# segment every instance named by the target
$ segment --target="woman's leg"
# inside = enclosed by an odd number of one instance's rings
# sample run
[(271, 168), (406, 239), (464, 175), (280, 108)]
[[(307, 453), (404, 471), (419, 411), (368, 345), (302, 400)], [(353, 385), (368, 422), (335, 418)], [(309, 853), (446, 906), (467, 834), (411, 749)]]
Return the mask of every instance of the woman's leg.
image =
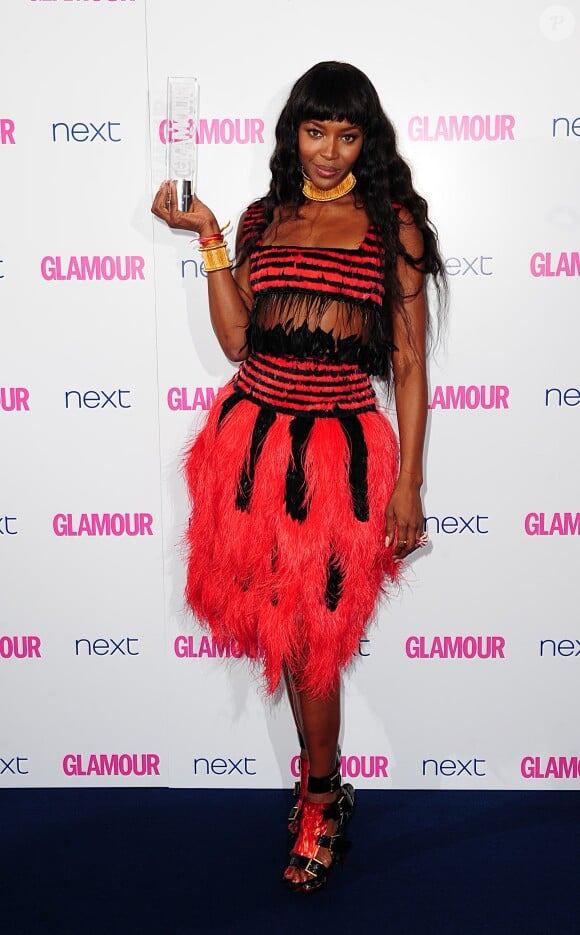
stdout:
[(285, 666), (283, 671), (287, 694), (298, 736), (301, 750), (301, 754), (306, 755), (304, 736), (304, 731), (300, 707), (300, 703), (297, 690), (292, 675)]
[(297, 800), (290, 811), (288, 818), (288, 829), (293, 834), (297, 834), (303, 802), (306, 792), (308, 776), (308, 755), (304, 738), (304, 733), (299, 699), (293, 678), (288, 669), (284, 666), (284, 678), (290, 706), (295, 724), (300, 748), (300, 781), (295, 785), (294, 794)]
[(329, 698), (323, 700), (309, 697), (305, 692), (301, 692), (297, 689), (292, 674), (285, 668), (284, 675), (289, 702), (299, 738), (301, 753), (305, 753), (310, 763), (310, 774), (316, 777), (328, 776), (335, 769), (341, 718), (340, 703), (340, 684)]
[(308, 754), (310, 775), (316, 777), (323, 777), (332, 773), (336, 765), (341, 714), (340, 701), (340, 685), (338, 685), (332, 695), (328, 699), (311, 698), (304, 692), (296, 692), (302, 725), (302, 732)]
[[(329, 698), (323, 700), (311, 697), (304, 692), (299, 692), (289, 674), (286, 681), (291, 695), (291, 706), (305, 742), (309, 763), (309, 776), (316, 778), (327, 777), (335, 771), (340, 727), (340, 684)], [(312, 802), (327, 803), (334, 801), (338, 795), (338, 791), (315, 794), (306, 790), (306, 798)], [(305, 871), (295, 867), (288, 867), (285, 873), (285, 878), (296, 883), (308, 880), (309, 876)], [(329, 866), (331, 862), (330, 852), (324, 848), (318, 848), (310, 855)], [(326, 833), (331, 835), (336, 831), (337, 822), (329, 819)]]

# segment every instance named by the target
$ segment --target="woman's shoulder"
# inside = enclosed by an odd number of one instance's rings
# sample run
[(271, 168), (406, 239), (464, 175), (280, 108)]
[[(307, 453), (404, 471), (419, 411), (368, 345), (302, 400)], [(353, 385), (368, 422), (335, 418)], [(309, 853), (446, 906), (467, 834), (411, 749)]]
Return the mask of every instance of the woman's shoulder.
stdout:
[(244, 211), (241, 218), (243, 226), (250, 228), (259, 226), (265, 221), (265, 208), (264, 199), (260, 198), (250, 203)]
[(241, 235), (242, 242), (245, 246), (255, 242), (262, 232), (265, 225), (265, 208), (264, 199), (262, 198), (249, 204), (242, 214), (239, 227)]

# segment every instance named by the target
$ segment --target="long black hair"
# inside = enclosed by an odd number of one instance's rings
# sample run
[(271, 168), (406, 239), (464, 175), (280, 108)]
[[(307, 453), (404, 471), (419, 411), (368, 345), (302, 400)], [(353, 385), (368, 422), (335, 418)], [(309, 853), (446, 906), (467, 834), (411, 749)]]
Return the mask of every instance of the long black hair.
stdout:
[[(351, 64), (333, 61), (317, 63), (296, 81), (277, 122), (275, 133), (276, 145), (270, 161), (271, 181), (267, 195), (262, 199), (265, 227), (271, 224), (280, 206), (296, 208), (296, 214), (305, 200), (302, 190), (303, 178), (298, 151), (298, 128), (304, 120), (337, 121), (347, 120), (363, 130), (363, 146), (354, 168), (357, 183), (355, 191), (357, 202), (364, 207), (374, 228), (380, 233), (385, 245), (385, 291), (383, 337), (388, 341), (392, 335), (392, 317), (394, 309), (400, 309), (404, 314), (402, 289), (396, 271), (399, 257), (432, 279), (436, 288), (439, 307), (439, 318), (443, 317), (446, 303), (446, 278), (436, 230), (429, 219), (427, 201), (414, 190), (410, 168), (398, 151), (395, 129), (383, 109), (375, 87), (363, 72)], [(401, 221), (393, 203), (408, 210), (422, 238), (423, 248), (421, 257), (410, 256), (401, 241), (400, 234)]]

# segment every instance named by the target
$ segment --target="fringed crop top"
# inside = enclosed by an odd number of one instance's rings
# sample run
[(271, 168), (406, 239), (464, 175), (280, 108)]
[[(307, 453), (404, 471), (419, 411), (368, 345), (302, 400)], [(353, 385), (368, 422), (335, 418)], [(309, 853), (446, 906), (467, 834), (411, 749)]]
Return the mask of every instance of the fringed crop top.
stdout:
[(369, 373), (382, 374), (386, 372), (392, 347), (389, 339), (383, 304), (385, 289), (383, 264), (384, 248), (379, 234), (371, 227), (357, 248), (317, 247), (263, 244), (261, 237), (265, 225), (262, 201), (250, 205), (245, 214), (242, 230), (242, 243), (249, 255), (250, 269), (249, 277), (254, 299), (247, 339), (249, 352), (317, 358), (355, 363)]

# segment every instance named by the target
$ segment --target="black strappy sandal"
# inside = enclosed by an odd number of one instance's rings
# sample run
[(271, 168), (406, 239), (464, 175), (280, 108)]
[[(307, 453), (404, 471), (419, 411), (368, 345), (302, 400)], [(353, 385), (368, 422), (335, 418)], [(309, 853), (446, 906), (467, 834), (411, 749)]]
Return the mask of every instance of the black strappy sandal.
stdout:
[[(302, 803), (298, 833), (283, 880), (292, 892), (310, 893), (318, 891), (326, 884), (330, 870), (335, 863), (343, 863), (349, 844), (345, 838), (345, 826), (354, 809), (354, 787), (350, 784), (341, 785), (341, 772), (337, 769), (328, 776), (320, 778), (309, 776), (306, 791), (316, 794), (339, 792), (337, 799), (328, 803), (314, 802), (305, 797)], [(308, 874), (308, 879), (300, 881), (291, 880), (286, 875), (291, 867), (304, 871)], [(330, 855), (330, 865), (316, 858), (320, 848), (327, 849)], [(333, 834), (328, 834), (328, 825), (332, 820), (337, 824)]]
[[(301, 750), (300, 759), (300, 779), (296, 781), (294, 785), (293, 794), (297, 801), (291, 808), (287, 820), (289, 833), (294, 836), (298, 834), (300, 818), (302, 811), (302, 807), (306, 794), (309, 771), (309, 763), (305, 748), (305, 744), (301, 734), (299, 732), (298, 736)], [(336, 770), (340, 770), (341, 758), (341, 749), (338, 745), (337, 755)]]

